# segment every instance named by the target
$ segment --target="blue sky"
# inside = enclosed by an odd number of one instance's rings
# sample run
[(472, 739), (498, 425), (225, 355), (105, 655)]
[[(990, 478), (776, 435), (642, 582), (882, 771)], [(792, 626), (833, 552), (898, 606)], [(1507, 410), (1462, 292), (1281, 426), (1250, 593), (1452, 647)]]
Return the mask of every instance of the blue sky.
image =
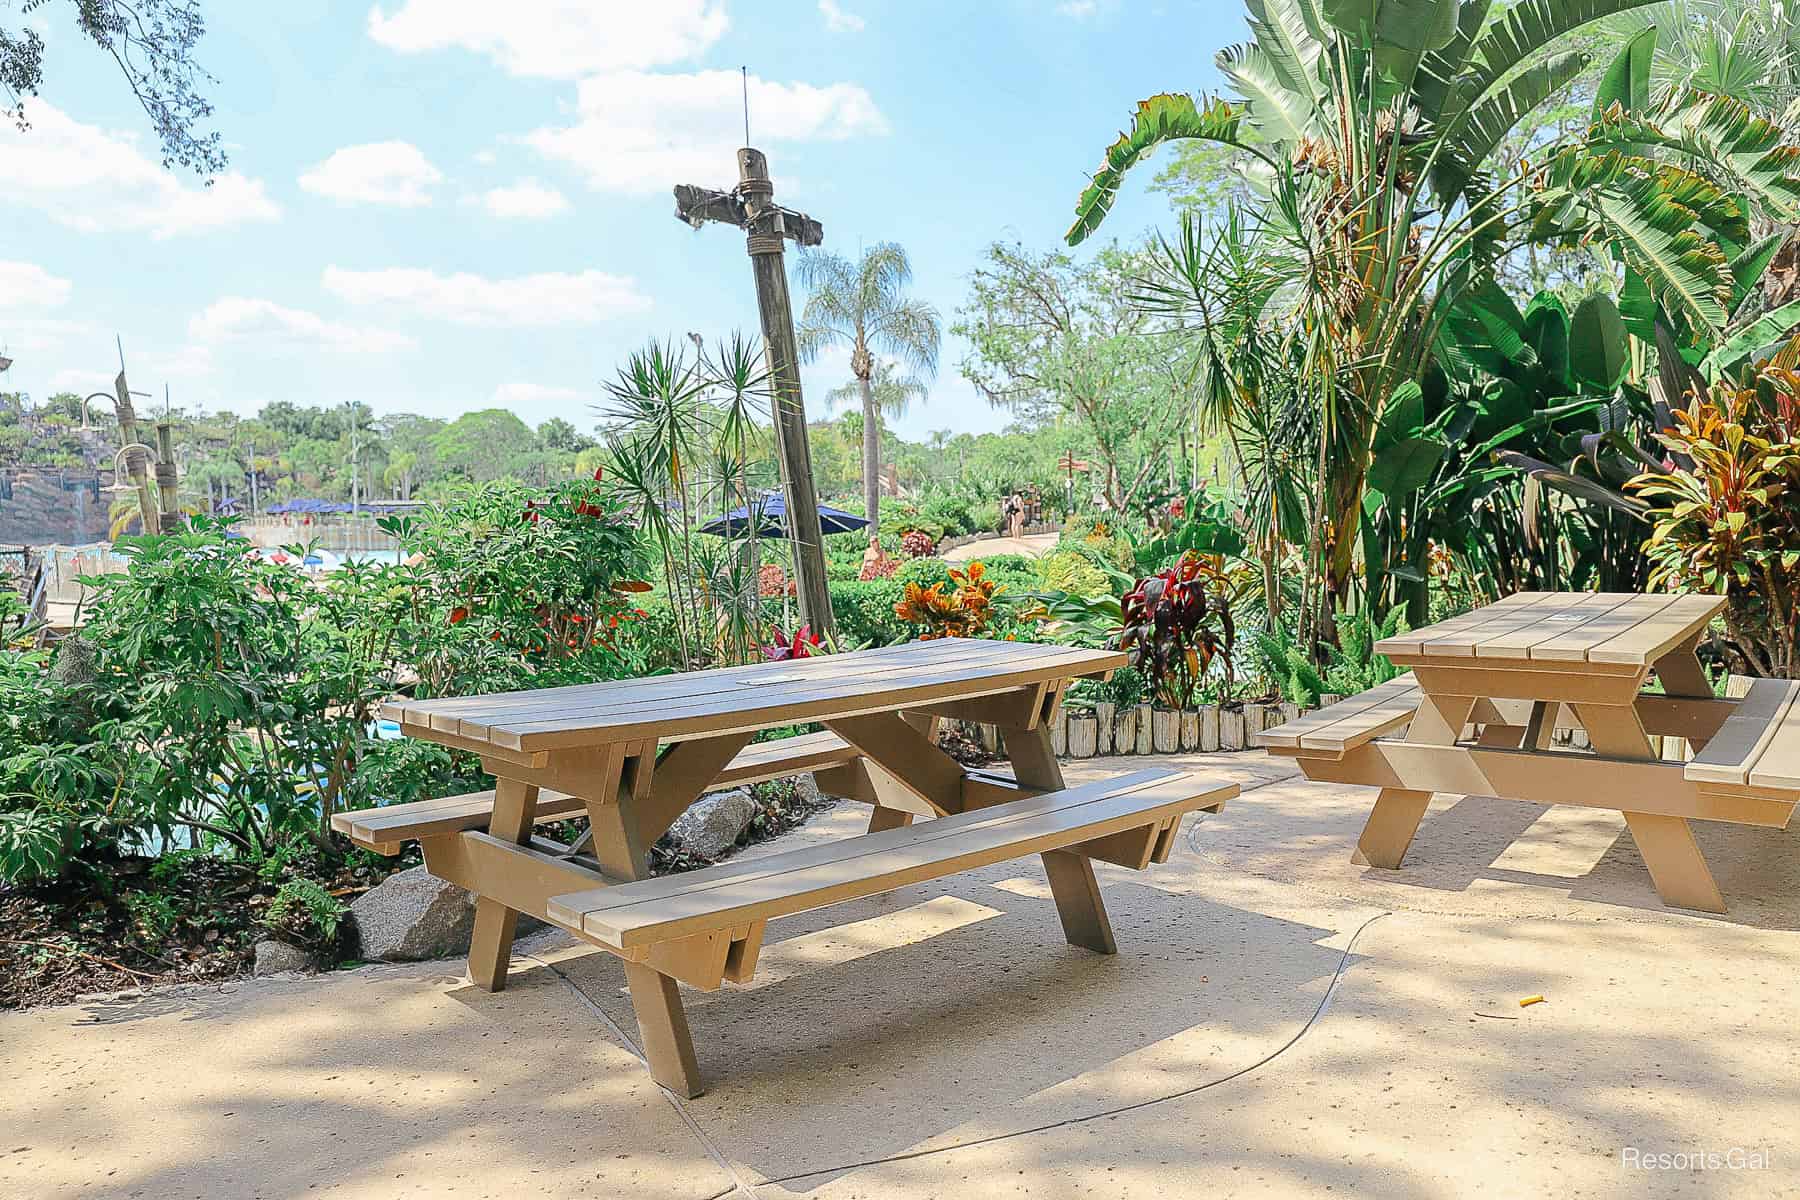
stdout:
[[(691, 232), (673, 219), (672, 184), (730, 185), (742, 132), (737, 67), (751, 68), (751, 141), (769, 154), (780, 198), (823, 221), (827, 247), (851, 255), (869, 241), (899, 240), (913, 256), (916, 292), (938, 306), (948, 326), (985, 244), (1002, 237), (1045, 248), (1059, 241), (1086, 173), (1144, 94), (1214, 86), (1213, 51), (1245, 35), (1240, 6), (1220, 0), (986, 0), (938, 3), (875, 0), (383, 0), (376, 2), (208, 0), (201, 55), (232, 165), (210, 190), (158, 168), (155, 143), (119, 77), (54, 8), (29, 16), (48, 40), (45, 96), (30, 105), (31, 132), (0, 129), (0, 343), (17, 362), (0, 385), (37, 396), (106, 387), (117, 368), (113, 334), (123, 337), (132, 386), (186, 405), (251, 413), (272, 399), (443, 415), (506, 406), (533, 424), (556, 414), (590, 427), (599, 386), (623, 355), (651, 337), (757, 329), (742, 235), (719, 226)], [(999, 429), (1007, 418), (984, 404), (955, 369), (966, 348), (948, 337), (930, 398), (897, 423), (902, 434)], [(1130, 180), (1106, 232), (1128, 238), (1169, 219), (1145, 168)], [(809, 411), (848, 373), (841, 358), (806, 371)]]

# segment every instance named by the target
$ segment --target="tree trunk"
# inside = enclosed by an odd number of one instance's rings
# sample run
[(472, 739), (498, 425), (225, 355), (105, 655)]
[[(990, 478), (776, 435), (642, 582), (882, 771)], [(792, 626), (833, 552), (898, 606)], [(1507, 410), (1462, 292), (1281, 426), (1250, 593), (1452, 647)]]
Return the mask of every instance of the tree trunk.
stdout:
[(870, 522), (868, 531), (871, 537), (879, 534), (878, 513), (880, 494), (880, 427), (870, 377), (859, 378), (863, 412), (863, 473), (865, 513)]

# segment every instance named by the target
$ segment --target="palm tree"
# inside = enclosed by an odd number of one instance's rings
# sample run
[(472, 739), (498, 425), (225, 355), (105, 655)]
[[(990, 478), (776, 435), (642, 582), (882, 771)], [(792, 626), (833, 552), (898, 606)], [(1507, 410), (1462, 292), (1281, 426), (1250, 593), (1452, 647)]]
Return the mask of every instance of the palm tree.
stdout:
[[(878, 529), (881, 397), (876, 384), (878, 354), (918, 371), (935, 371), (941, 340), (940, 318), (934, 306), (903, 294), (911, 279), (911, 267), (903, 247), (887, 241), (868, 248), (857, 262), (830, 253), (810, 252), (800, 256), (797, 273), (809, 292), (797, 336), (802, 359), (812, 363), (829, 346), (847, 346), (854, 383), (839, 391), (854, 387), (863, 408), (863, 473), (865, 508), (872, 534)], [(901, 407), (924, 391), (916, 377), (893, 380), (890, 376), (886, 394), (888, 401)]]

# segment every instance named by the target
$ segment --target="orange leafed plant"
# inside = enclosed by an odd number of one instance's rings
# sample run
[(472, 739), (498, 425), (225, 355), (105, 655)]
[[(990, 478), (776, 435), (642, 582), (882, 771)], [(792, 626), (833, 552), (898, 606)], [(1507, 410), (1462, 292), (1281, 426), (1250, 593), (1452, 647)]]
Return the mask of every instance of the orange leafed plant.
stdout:
[(923, 627), (919, 640), (947, 637), (974, 637), (986, 632), (992, 622), (993, 598), (1005, 589), (985, 577), (985, 565), (973, 561), (966, 570), (950, 569), (950, 591), (941, 582), (923, 588), (916, 583), (908, 583), (902, 600), (895, 605), (896, 616), (909, 624)]

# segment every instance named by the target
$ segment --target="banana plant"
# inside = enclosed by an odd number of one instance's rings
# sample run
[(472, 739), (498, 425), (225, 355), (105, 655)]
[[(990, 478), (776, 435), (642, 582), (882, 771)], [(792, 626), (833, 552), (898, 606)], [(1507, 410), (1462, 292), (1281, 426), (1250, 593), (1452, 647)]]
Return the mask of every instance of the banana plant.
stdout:
[[(1376, 437), (1403, 383), (1420, 380), (1442, 327), (1461, 303), (1491, 281), (1494, 261), (1527, 239), (1584, 235), (1617, 244), (1647, 294), (1678, 307), (1692, 325), (1722, 326), (1733, 279), (1717, 239), (1732, 231), (1722, 189), (1690, 165), (1683, 137), (1760, 179), (1761, 193), (1782, 196), (1795, 176), (1788, 159), (1769, 148), (1755, 164), (1739, 161), (1763, 131), (1736, 127), (1723, 107), (1694, 121), (1664, 117), (1656, 132), (1619, 120), (1547, 148), (1537, 163), (1496, 179), (1487, 166), (1505, 135), (1589, 65), (1584, 53), (1557, 49), (1569, 34), (1591, 22), (1641, 5), (1645, 0), (1523, 0), (1490, 22), (1488, 0), (1247, 0), (1252, 42), (1220, 52), (1217, 65), (1236, 93), (1227, 97), (1160, 94), (1140, 103), (1131, 126), (1108, 150), (1080, 200), (1067, 241), (1078, 244), (1104, 221), (1127, 170), (1166, 140), (1203, 139), (1235, 148), (1263, 198), (1258, 225), (1291, 266), (1274, 324), (1294, 341), (1315, 382), (1328, 599), (1341, 608), (1353, 573)], [(1628, 62), (1612, 82), (1607, 108), (1637, 85)], [(1651, 142), (1631, 150), (1622, 144), (1636, 131)], [(1709, 107), (1690, 93), (1680, 112)]]

